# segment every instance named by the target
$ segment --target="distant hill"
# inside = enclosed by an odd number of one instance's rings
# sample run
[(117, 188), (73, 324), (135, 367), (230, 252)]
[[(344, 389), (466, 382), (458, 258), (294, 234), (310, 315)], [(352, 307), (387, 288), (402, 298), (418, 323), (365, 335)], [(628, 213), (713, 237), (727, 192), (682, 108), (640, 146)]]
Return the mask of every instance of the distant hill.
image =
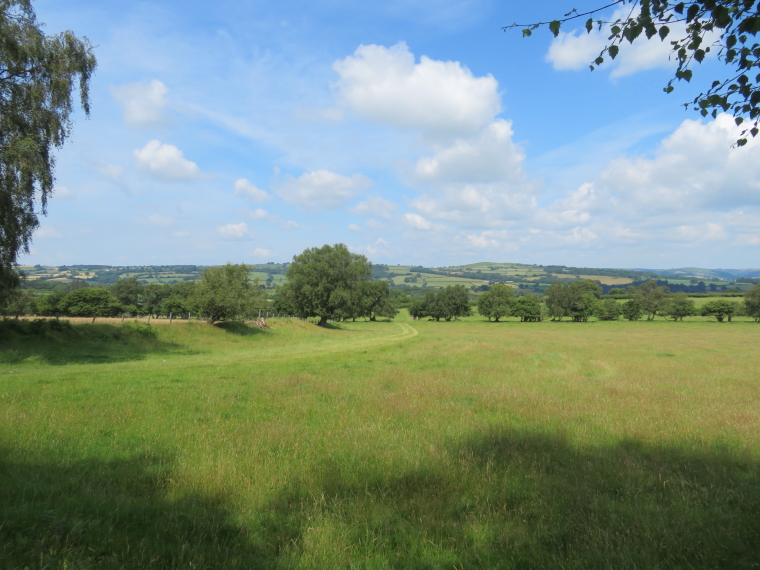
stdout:
[[(432, 268), (420, 266), (373, 264), (372, 279), (385, 279), (403, 293), (423, 295), (425, 289), (436, 289), (459, 284), (476, 293), (487, 290), (495, 283), (506, 283), (525, 292), (543, 293), (553, 281), (561, 280), (588, 279), (598, 282), (606, 293), (612, 288), (638, 284), (653, 279), (669, 285), (673, 289), (692, 291), (696, 286), (691, 280), (695, 278), (711, 291), (723, 291), (735, 278), (760, 278), (760, 269), (709, 269), (692, 267), (669, 269), (643, 269), (588, 268), (557, 265), (543, 265), (496, 262), (481, 262), (463, 265)], [(145, 283), (167, 284), (198, 280), (206, 267), (193, 265), (133, 266), (87, 265), (47, 266), (20, 267), (27, 277), (25, 287), (42, 290), (54, 290), (56, 286), (76, 279), (85, 281), (92, 286), (108, 286), (122, 279), (133, 277)], [(286, 281), (287, 263), (269, 263), (252, 265), (251, 279), (258, 278), (262, 285), (272, 288)], [(750, 282), (730, 286), (744, 290), (751, 286)]]
[(760, 268), (740, 269), (713, 269), (690, 267), (685, 268), (663, 269), (652, 269), (638, 268), (635, 270), (662, 275), (670, 275), (689, 278), (690, 277), (709, 279), (732, 280), (738, 278), (760, 278)]

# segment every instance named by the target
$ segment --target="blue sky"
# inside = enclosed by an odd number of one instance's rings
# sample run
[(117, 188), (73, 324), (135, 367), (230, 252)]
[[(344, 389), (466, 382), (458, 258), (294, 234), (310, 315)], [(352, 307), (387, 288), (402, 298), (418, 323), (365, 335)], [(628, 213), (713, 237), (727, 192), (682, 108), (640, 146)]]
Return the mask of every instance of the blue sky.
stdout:
[(573, 33), (571, 26), (555, 41), (547, 31), (524, 40), (519, 31), (503, 33), (502, 25), (546, 19), (596, 2), (498, 2), (489, 0), (323, 1), (154, 1), (36, 0), (36, 12), (50, 34), (67, 28), (95, 43), (99, 66), (92, 83), (92, 117), (77, 116), (72, 138), (58, 155), (57, 190), (24, 264), (165, 264), (286, 261), (307, 247), (340, 242), (378, 263), (409, 263), (440, 266), (486, 260), (614, 267), (760, 267), (760, 141), (732, 149), (737, 131), (730, 116), (704, 120), (681, 106), (724, 71), (719, 61), (703, 63), (692, 85), (681, 84), (668, 96), (661, 90), (673, 73), (666, 46), (655, 40), (624, 48), (615, 64), (590, 73), (588, 66), (603, 44), (604, 34)]

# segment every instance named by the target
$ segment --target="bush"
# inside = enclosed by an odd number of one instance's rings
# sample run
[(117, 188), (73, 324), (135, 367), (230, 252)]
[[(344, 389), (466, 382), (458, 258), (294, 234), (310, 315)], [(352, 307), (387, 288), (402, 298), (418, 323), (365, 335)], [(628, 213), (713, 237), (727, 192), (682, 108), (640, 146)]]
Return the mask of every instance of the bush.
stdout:
[(731, 301), (718, 300), (714, 301), (710, 301), (703, 306), (701, 312), (702, 316), (714, 317), (719, 322), (723, 322), (725, 318), (731, 323), (732, 316), (737, 314), (738, 304)]
[(622, 313), (625, 318), (630, 321), (640, 320), (643, 315), (643, 310), (641, 306), (637, 300), (630, 300), (622, 306)]

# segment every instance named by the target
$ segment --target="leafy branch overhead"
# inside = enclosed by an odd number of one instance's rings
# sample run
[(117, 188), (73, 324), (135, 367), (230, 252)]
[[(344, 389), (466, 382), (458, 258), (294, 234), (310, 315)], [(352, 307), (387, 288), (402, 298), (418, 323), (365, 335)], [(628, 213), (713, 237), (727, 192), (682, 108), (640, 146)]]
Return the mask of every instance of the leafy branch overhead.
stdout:
[[(618, 0), (582, 13), (574, 9), (556, 20), (505, 26), (504, 30), (520, 28), (526, 37), (539, 27), (547, 27), (556, 38), (563, 23), (585, 18), (585, 29), (589, 34), (595, 29), (609, 31), (608, 43), (589, 67), (593, 70), (608, 58), (615, 59), (619, 53), (621, 44), (645, 38), (649, 40), (670, 41), (673, 57), (678, 64), (675, 74), (663, 90), (668, 93), (673, 92), (675, 80), (691, 81), (695, 63), (702, 62), (711, 51), (716, 51), (719, 59), (728, 67), (727, 77), (713, 81), (710, 87), (684, 106), (714, 117), (721, 111), (733, 114), (737, 125), (746, 125), (736, 143), (740, 146), (746, 145), (749, 136), (756, 137), (760, 115), (760, 46), (756, 38), (760, 28), (760, 0), (697, 0), (688, 2), (665, 0)], [(625, 8), (628, 14), (613, 20), (597, 19), (596, 15), (612, 7)], [(674, 24), (685, 23), (685, 34), (675, 39), (671, 39)]]

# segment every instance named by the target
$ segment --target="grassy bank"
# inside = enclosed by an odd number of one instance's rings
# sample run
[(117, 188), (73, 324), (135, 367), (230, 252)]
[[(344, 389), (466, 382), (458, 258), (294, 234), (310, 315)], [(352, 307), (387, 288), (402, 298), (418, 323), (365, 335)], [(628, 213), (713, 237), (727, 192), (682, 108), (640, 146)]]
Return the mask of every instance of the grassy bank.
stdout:
[(760, 362), (757, 353), (760, 325), (747, 322), (488, 323), (476, 318), (450, 323), (411, 322), (402, 314), (396, 323), (352, 323), (326, 330), (298, 321), (270, 321), (272, 329), (180, 323), (150, 328), (106, 323), (33, 333), (9, 332), (0, 343), (0, 566), (10, 568), (750, 568), (760, 560)]

